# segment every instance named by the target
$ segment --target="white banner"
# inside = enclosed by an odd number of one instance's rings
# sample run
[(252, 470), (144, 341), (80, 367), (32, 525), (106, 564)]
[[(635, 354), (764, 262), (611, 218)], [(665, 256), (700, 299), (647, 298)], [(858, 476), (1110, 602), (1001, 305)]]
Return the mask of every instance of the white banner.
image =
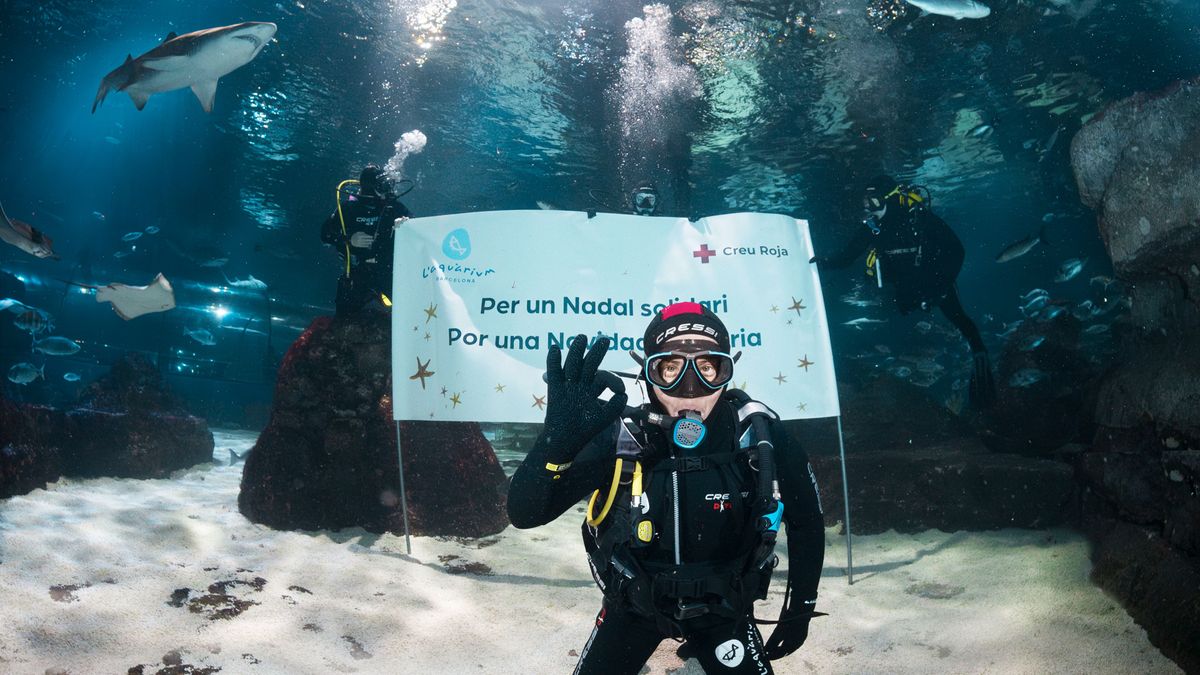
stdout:
[[(642, 352), (641, 337), (655, 312), (673, 301), (694, 301), (708, 306), (721, 318), (732, 336), (732, 353), (742, 352), (732, 384), (773, 408), (785, 419), (830, 417), (840, 415), (825, 308), (816, 267), (807, 263), (813, 252), (807, 223), (783, 215), (744, 213), (715, 216), (692, 222), (684, 219), (559, 211), (501, 211), (438, 216), (397, 222), (395, 249), (392, 320), (393, 408), (397, 420), (543, 422), (547, 388), (542, 379), (548, 348), (579, 334), (609, 336), (614, 342), (601, 368), (634, 375), (640, 370), (628, 351)], [(626, 378), (631, 406), (641, 402), (644, 394)]]

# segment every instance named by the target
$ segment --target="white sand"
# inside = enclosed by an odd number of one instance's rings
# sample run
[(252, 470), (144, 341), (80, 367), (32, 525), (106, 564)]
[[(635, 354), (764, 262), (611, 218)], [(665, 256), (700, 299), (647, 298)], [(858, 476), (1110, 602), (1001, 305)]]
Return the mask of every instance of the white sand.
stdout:
[[(413, 556), (406, 556), (403, 537), (371, 535), (360, 530), (313, 533), (278, 532), (249, 523), (236, 509), (241, 466), (204, 465), (169, 480), (68, 480), (0, 504), (0, 673), (42, 673), (53, 667), (75, 673), (121, 673), (141, 663), (154, 673), (167, 653), (177, 649), (185, 665), (220, 667), (223, 673), (570, 673), (600, 604), (579, 543), (577, 513), (534, 531), (509, 530), (484, 540), (460, 542), (419, 537), (413, 540)], [(845, 584), (843, 538), (830, 530), (819, 608), (832, 616), (815, 620), (806, 647), (775, 665), (777, 673), (1176, 673), (1181, 671), (1150, 645), (1144, 633), (1114, 601), (1088, 582), (1087, 546), (1080, 535), (1065, 530), (868, 536), (855, 538), (856, 584)], [(167, 603), (175, 589), (190, 588), (195, 599), (214, 581), (265, 579), (261, 592), (248, 585), (231, 585), (229, 594), (256, 603), (231, 620), (216, 620)], [(701, 673), (696, 662), (681, 663), (669, 641), (654, 655), (647, 673)], [(217, 433), (217, 456), (227, 462), (229, 446), (241, 452), (254, 443), (252, 433)], [(493, 574), (448, 573), (446, 566), (485, 563)], [(69, 597), (52, 598), (50, 586), (80, 585)], [(784, 588), (780, 574), (771, 594), (777, 604)], [(773, 618), (778, 604), (758, 613)]]

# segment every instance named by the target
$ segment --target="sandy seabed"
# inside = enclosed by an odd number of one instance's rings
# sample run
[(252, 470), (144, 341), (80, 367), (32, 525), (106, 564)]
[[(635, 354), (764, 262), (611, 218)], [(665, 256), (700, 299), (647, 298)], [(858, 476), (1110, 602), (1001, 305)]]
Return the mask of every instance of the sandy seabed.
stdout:
[[(247, 522), (236, 507), (242, 464), (227, 465), (229, 447), (241, 453), (254, 444), (253, 432), (216, 432), (216, 460), (162, 480), (65, 480), (0, 504), (0, 673), (124, 673), (141, 665), (143, 672), (300, 673), (571, 673), (600, 605), (578, 538), (581, 508), (538, 530), (513, 530), (479, 540), (415, 537), (408, 556), (404, 538), (350, 530), (335, 532), (281, 532)], [(777, 673), (1177, 673), (1182, 671), (1151, 645), (1144, 632), (1114, 601), (1088, 582), (1087, 542), (1070, 530), (888, 534), (854, 537), (855, 584), (846, 584), (844, 538), (830, 529), (818, 608), (831, 616), (816, 619), (803, 649), (773, 665)], [(642, 672), (701, 674), (696, 661), (682, 662), (668, 640)], [(782, 596), (785, 558), (759, 617), (775, 619)]]

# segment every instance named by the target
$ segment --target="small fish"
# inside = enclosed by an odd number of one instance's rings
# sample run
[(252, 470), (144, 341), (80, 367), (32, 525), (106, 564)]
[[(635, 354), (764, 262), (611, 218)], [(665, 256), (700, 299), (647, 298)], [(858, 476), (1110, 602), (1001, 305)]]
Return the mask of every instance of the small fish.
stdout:
[(1042, 222), (1047, 224), (1053, 221), (1055, 217), (1055, 214), (1051, 212), (1048, 212), (1042, 216)]
[(1057, 282), (1065, 282), (1074, 278), (1082, 271), (1088, 260), (1087, 258), (1080, 259), (1078, 258), (1072, 258), (1061, 264), (1054, 280)]
[(1024, 141), (1022, 145), (1023, 149), (1028, 150), (1033, 148), (1037, 143), (1036, 139), (1031, 138)]
[(541, 200), (537, 200), (536, 203), (540, 210), (562, 210), (559, 207), (549, 202)]
[(844, 323), (843, 325), (850, 326), (860, 329), (865, 325), (886, 323), (887, 320), (877, 320), (864, 317), (860, 317)]
[(63, 379), (68, 382), (77, 382), (81, 380), (81, 376), (79, 374), (72, 372), (68, 372), (63, 374)]
[(107, 136), (103, 139), (110, 144), (117, 145), (121, 144), (120, 140), (112, 136)]
[(134, 231), (126, 234), (121, 237), (122, 241), (126, 242), (130, 242), (135, 241), (139, 239), (143, 236), (143, 232), (139, 231)]
[(915, 324), (916, 330), (923, 334), (927, 334), (931, 331), (933, 327), (931, 323), (927, 321), (920, 321)]
[(261, 290), (265, 291), (268, 287), (266, 283), (256, 278), (252, 275), (248, 275), (247, 279), (229, 279), (229, 277), (223, 274), (228, 284), (234, 287), (250, 290)]
[(126, 257), (132, 254), (134, 252), (131, 250), (122, 250), (114, 253), (112, 257), (119, 259)]
[(1051, 305), (1044, 308), (1038, 315), (1038, 320), (1044, 322), (1054, 320), (1068, 311), (1063, 307), (1059, 305)]
[(1049, 302), (1049, 298), (1048, 294), (1043, 296), (1036, 296), (1027, 303), (1020, 307), (1020, 311), (1027, 317), (1031, 316), (1046, 307)]
[(200, 344), (207, 346), (214, 346), (216, 341), (211, 332), (206, 329), (185, 329), (184, 334)]
[(68, 338), (60, 336), (53, 336), (33, 342), (33, 350), (38, 351), (51, 356), (69, 356), (79, 352), (81, 348), (79, 344)]
[(227, 448), (229, 453), (230, 457), (229, 465), (231, 466), (239, 462), (243, 462), (250, 452), (248, 451), (240, 455), (231, 448)]
[(19, 329), (28, 333), (32, 336), (44, 332), (52, 331), (54, 327), (52, 316), (42, 310), (34, 309), (29, 309), (19, 315), (13, 322)]
[(993, 126), (985, 123), (977, 126), (968, 132), (969, 137), (982, 138), (991, 134), (993, 130)]
[(211, 257), (207, 258), (202, 258), (197, 261), (197, 263), (200, 267), (213, 268), (220, 268), (227, 264), (229, 259), (226, 257)]
[(160, 232), (160, 228), (154, 225), (150, 225), (144, 229), (144, 233), (147, 234), (152, 235), (156, 234)]
[(1077, 305), (1071, 310), (1072, 316), (1078, 320), (1083, 321), (1092, 317), (1099, 313), (1099, 309), (1095, 307), (1094, 303), (1090, 300), (1085, 300)]
[(40, 377), (44, 378), (44, 366), (35, 368), (31, 363), (25, 362), (21, 362), (11, 367), (7, 375), (8, 379), (16, 384), (23, 385), (27, 385)]
[(1008, 244), (997, 256), (995, 261), (999, 263), (1007, 262), (1020, 257), (1028, 253), (1037, 245), (1045, 242), (1045, 228), (1043, 227), (1038, 233)]
[(878, 344), (874, 345), (874, 349), (881, 354), (887, 355), (891, 354), (892, 350), (888, 345)]
[(1100, 275), (1089, 278), (1089, 285), (1100, 287), (1101, 291), (1105, 290), (1116, 281), (1111, 277)]
[(98, 211), (92, 211), (92, 217), (97, 220), (102, 222), (107, 220), (106, 215)]
[(888, 371), (894, 376), (901, 379), (905, 379), (911, 376), (912, 372), (912, 369), (906, 366), (895, 366)]
[(1039, 296), (1049, 296), (1049, 292), (1043, 289), (1037, 288), (1031, 290), (1022, 296), (1021, 297), (1022, 300), (1027, 302), (1034, 297)]
[(1059, 135), (1063, 128), (1062, 126), (1058, 126), (1048, 139), (1041, 151), (1039, 159), (1039, 163), (1043, 161), (1055, 145), (1059, 136)]
[(1105, 333), (1109, 331), (1109, 326), (1105, 324), (1095, 324), (1083, 330), (1083, 333), (1087, 335), (1097, 335)]
[(1034, 350), (1042, 344), (1043, 344), (1046, 338), (1041, 335), (1032, 335), (1025, 338), (1019, 347), (1020, 351), (1024, 351), (1026, 352)]
[(1027, 368), (1017, 371), (1009, 380), (1009, 385), (1013, 387), (1023, 388), (1028, 387), (1042, 380), (1046, 377), (1045, 373), (1035, 368)]
[(997, 337), (1003, 338), (1007, 338), (1014, 334), (1018, 328), (1023, 324), (1023, 320), (1018, 320), (1010, 324), (1006, 324), (1003, 332), (997, 334)]

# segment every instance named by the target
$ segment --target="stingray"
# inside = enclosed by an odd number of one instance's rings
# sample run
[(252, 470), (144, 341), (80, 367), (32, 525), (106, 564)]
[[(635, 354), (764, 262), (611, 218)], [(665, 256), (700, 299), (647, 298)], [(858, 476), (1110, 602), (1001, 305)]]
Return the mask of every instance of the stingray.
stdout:
[(56, 260), (61, 258), (52, 251), (53, 241), (43, 233), (27, 223), (9, 218), (0, 204), (0, 241), (10, 244), (39, 258), (50, 258)]
[(173, 287), (160, 272), (151, 283), (145, 286), (131, 286), (119, 283), (112, 283), (102, 287), (94, 287), (97, 302), (110, 302), (118, 316), (125, 320), (130, 320), (144, 314), (170, 310), (175, 307)]

